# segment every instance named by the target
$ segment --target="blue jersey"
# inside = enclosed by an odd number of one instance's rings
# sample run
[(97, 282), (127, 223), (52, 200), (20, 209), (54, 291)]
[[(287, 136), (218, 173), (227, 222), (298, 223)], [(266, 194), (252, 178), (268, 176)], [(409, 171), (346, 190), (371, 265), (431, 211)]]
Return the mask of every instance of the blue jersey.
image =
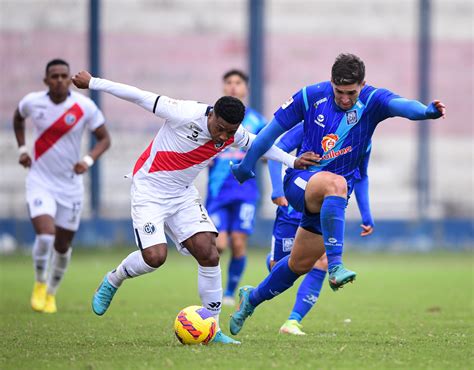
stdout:
[[(292, 152), (293, 150), (297, 150), (297, 155), (301, 154), (301, 148), (303, 140), (304, 130), (304, 123), (301, 122), (288, 131), (280, 138), (276, 144), (278, 147), (287, 152)], [(284, 222), (297, 225), (303, 214), (294, 209), (290, 206), (285, 207), (283, 206), (279, 206), (277, 212), (277, 218)], [(356, 181), (360, 180), (365, 176), (367, 176), (367, 172), (371, 151), (371, 141), (369, 144), (361, 162), (354, 172), (354, 180)], [(272, 186), (277, 187), (282, 186), (281, 181), (281, 164), (276, 164), (276, 167), (271, 166), (273, 161), (269, 161), (270, 174), (272, 178)], [(368, 203), (368, 196), (364, 201)]]
[[(207, 203), (208, 207), (214, 203), (225, 204), (236, 201), (242, 201), (254, 203), (258, 200), (259, 195), (256, 179), (251, 179), (243, 184), (239, 184), (230, 171), (230, 167), (229, 162), (238, 163), (242, 160), (245, 155), (245, 151), (241, 149), (229, 147), (223, 151), (214, 159), (213, 164), (209, 167), (208, 190)], [(242, 124), (250, 133), (257, 134), (265, 126), (266, 122), (263, 116), (251, 108), (246, 108), (246, 113)]]
[(353, 178), (368, 149), (374, 131), (378, 123), (392, 116), (388, 106), (389, 102), (399, 96), (386, 89), (380, 89), (367, 85), (362, 89), (359, 98), (354, 106), (348, 110), (343, 110), (336, 105), (331, 83), (328, 81), (305, 87), (294, 95), (275, 114), (275, 118), (282, 127), (287, 130), (303, 121), (303, 139), (301, 147), (301, 152), (313, 151), (321, 156), (323, 160), (317, 165), (313, 166), (309, 169), (316, 172), (325, 170), (345, 177), (348, 183), (349, 192), (353, 187)]

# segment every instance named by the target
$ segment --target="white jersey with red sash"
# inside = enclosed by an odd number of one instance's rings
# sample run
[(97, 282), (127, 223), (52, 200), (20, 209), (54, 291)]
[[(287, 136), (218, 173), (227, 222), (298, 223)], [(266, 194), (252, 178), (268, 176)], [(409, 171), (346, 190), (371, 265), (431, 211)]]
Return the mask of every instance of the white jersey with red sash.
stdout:
[(101, 112), (92, 100), (76, 92), (70, 92), (66, 100), (60, 104), (56, 104), (51, 101), (47, 91), (29, 93), (19, 102), (19, 112), (23, 118), (30, 118), (34, 127), (34, 143), (32, 155), (32, 165), (27, 177), (27, 188), (42, 186), (62, 198), (82, 198), (83, 192), (82, 175), (76, 175), (73, 170), (74, 165), (81, 159), (81, 143), (84, 130), (93, 131), (103, 124), (105, 120)]
[(222, 145), (217, 144), (212, 141), (207, 125), (207, 116), (211, 109), (208, 105), (192, 101), (175, 100), (165, 96), (159, 96), (154, 109), (155, 114), (166, 119), (165, 123), (148, 147), (139, 158), (134, 166), (132, 191), (135, 197), (143, 198), (148, 197), (174, 197), (182, 195), (202, 170), (207, 167), (209, 162), (224, 149), (230, 145), (240, 147), (248, 145), (251, 141), (248, 131), (240, 125), (235, 135)]

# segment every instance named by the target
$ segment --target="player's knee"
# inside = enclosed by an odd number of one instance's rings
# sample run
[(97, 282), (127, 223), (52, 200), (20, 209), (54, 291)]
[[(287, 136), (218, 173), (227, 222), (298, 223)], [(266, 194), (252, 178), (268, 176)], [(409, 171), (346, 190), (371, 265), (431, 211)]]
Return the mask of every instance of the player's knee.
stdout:
[(299, 275), (302, 275), (307, 273), (313, 268), (314, 262), (308, 259), (300, 260), (298, 260), (290, 258), (289, 262), (289, 266), (291, 270), (295, 273)]
[(233, 238), (232, 243), (232, 255), (234, 258), (238, 258), (242, 257), (246, 255), (246, 241), (241, 238)]
[(142, 256), (146, 264), (150, 266), (150, 267), (157, 268), (164, 264), (166, 260), (167, 255), (167, 251), (166, 248), (157, 248), (151, 247), (142, 251)]
[(217, 266), (219, 263), (220, 258), (219, 253), (216, 247), (212, 248), (213, 247), (208, 247), (206, 252), (203, 248), (202, 251), (205, 253), (201, 253), (195, 257), (197, 260), (200, 266), (209, 267)]
[(341, 196), (345, 196), (347, 193), (347, 183), (344, 177), (339, 175), (334, 174), (329, 172), (322, 173), (323, 185), (325, 196), (334, 195)]

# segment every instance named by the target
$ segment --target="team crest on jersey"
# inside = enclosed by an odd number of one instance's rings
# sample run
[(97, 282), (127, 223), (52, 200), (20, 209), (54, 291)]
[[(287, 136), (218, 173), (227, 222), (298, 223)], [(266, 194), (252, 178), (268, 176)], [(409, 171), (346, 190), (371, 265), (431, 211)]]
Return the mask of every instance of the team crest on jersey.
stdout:
[(150, 222), (147, 222), (143, 227), (143, 232), (146, 234), (151, 235), (155, 233), (156, 232), (156, 228), (154, 224)]
[(76, 116), (72, 113), (68, 113), (65, 117), (64, 121), (65, 121), (66, 124), (70, 126), (74, 124), (76, 121)]
[(281, 107), (282, 109), (286, 109), (288, 106), (292, 104), (294, 100), (293, 97), (290, 97)]
[(321, 142), (322, 147), (325, 153), (333, 149), (339, 139), (338, 135), (334, 134), (329, 134), (325, 136), (324, 136)]
[(215, 143), (214, 146), (216, 149), (220, 149), (225, 143)]
[(356, 124), (358, 122), (358, 118), (357, 111), (355, 110), (350, 111), (346, 112), (347, 122), (349, 124)]

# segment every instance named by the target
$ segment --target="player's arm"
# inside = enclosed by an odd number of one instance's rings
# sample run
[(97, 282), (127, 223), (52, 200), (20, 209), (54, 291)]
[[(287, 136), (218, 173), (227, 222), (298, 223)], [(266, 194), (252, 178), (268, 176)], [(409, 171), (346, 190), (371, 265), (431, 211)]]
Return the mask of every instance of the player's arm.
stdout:
[[(311, 152), (304, 153), (303, 155), (296, 157), (282, 150), (275, 145), (270, 145), (269, 149), (261, 155), (264, 156), (262, 157), (280, 162), (291, 168), (304, 169), (315, 164), (317, 162), (318, 156)], [(259, 137), (250, 133), (240, 125), (240, 127), (236, 134), (236, 146), (245, 149), (252, 147), (253, 143)], [(253, 169), (250, 173), (251, 178), (255, 176)], [(233, 168), (236, 165), (231, 164)]]
[(237, 180), (242, 183), (250, 178), (254, 177), (254, 168), (257, 161), (261, 156), (269, 150), (278, 137), (304, 119), (305, 108), (303, 94), (304, 88), (287, 101), (276, 113), (272, 121), (259, 133), (242, 161), (237, 165), (232, 165), (232, 171)]
[[(284, 192), (282, 176), (282, 166), (280, 162), (270, 160), (268, 163), (268, 168), (272, 185), (272, 192), (271, 196), (273, 203), (279, 206), (287, 206), (288, 204)], [(275, 145), (284, 151), (289, 153), (301, 146), (302, 143), (303, 125), (304, 124), (300, 123), (284, 134)]]
[(355, 181), (354, 186), (354, 190), (359, 210), (361, 215), (362, 221), (361, 227), (362, 229), (361, 236), (367, 236), (373, 233), (374, 227), (374, 221), (371, 212), (370, 208), (369, 195), (369, 181), (367, 168), (370, 157), (370, 150), (368, 150), (358, 170), (359, 170), (360, 178)]
[(74, 170), (76, 174), (81, 174), (86, 172), (94, 163), (111, 145), (111, 141), (109, 133), (105, 125), (103, 124), (92, 132), (96, 140), (96, 142), (94, 146), (89, 153), (79, 162), (74, 166)]
[(13, 121), (13, 125), (14, 131), (18, 146), (19, 158), (19, 162), (23, 167), (27, 168), (31, 166), (32, 161), (27, 149), (26, 145), (25, 136), (25, 118), (21, 114), (19, 108), (17, 108), (14, 113)]
[(435, 100), (427, 106), (416, 100), (411, 100), (403, 98), (395, 98), (390, 100), (388, 104), (388, 109), (391, 116), (397, 116), (406, 118), (412, 120), (419, 120), (444, 118), (446, 113), (446, 108), (444, 104), (439, 100)]
[(140, 106), (150, 112), (155, 113), (156, 104), (160, 96), (158, 94), (142, 90), (132, 86), (104, 79), (92, 77), (90, 73), (86, 71), (81, 71), (72, 78), (73, 83), (77, 88), (103, 91), (124, 100), (131, 102)]

